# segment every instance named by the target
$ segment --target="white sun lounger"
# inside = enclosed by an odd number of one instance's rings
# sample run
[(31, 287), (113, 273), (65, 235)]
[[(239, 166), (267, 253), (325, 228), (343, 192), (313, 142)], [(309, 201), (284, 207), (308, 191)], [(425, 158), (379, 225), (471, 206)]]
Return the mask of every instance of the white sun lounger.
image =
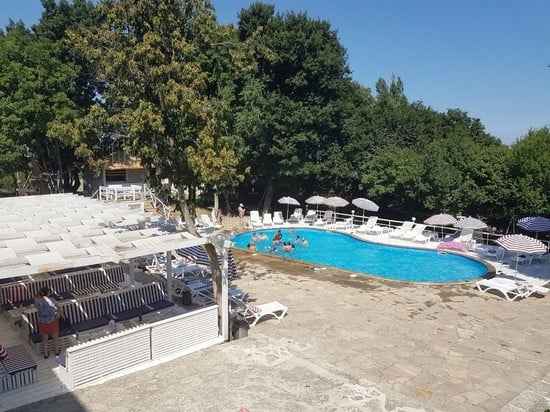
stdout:
[(424, 230), (425, 230), (426, 226), (425, 224), (416, 224), (412, 229), (405, 233), (401, 236), (401, 239), (408, 240), (412, 240), (416, 238), (417, 236), (421, 235)]
[(410, 231), (413, 227), (414, 226), (414, 222), (410, 221), (405, 221), (401, 226), (397, 228), (393, 231), (389, 233), (389, 237), (394, 238), (400, 238), (406, 233)]
[(476, 285), (479, 291), (483, 292), (487, 292), (492, 290), (500, 292), (508, 301), (513, 301), (519, 298), (525, 298), (536, 292), (539, 286), (533, 285), (521, 280), (517, 281), (511, 279), (499, 277), (495, 277), (490, 279), (486, 279), (476, 282)]
[(273, 222), (273, 225), (275, 225), (279, 226), (284, 225), (284, 220), (283, 215), (281, 211), (275, 211), (272, 218)]
[(264, 317), (268, 316), (277, 318), (278, 320), (282, 320), (286, 314), (289, 308), (276, 301), (260, 305), (257, 305), (249, 303), (245, 303), (246, 308), (242, 314), (245, 319), (251, 327), (255, 326), (258, 321)]

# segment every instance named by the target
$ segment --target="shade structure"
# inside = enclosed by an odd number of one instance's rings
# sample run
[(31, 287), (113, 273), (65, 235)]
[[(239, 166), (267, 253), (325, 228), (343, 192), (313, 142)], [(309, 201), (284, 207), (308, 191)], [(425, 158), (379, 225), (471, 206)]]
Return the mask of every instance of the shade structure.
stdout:
[[(207, 254), (203, 248), (199, 246), (193, 246), (191, 247), (181, 248), (176, 250), (177, 254), (187, 259), (196, 264), (210, 267), (210, 261)], [(228, 249), (228, 280), (234, 280), (238, 278), (237, 269), (236, 263), (232, 253), (231, 249)], [(222, 266), (222, 260), (220, 255), (217, 255), (218, 263)]]
[(352, 200), (352, 204), (357, 207), (362, 209), (363, 211), (362, 215), (364, 220), (365, 211), (377, 212), (379, 210), (379, 206), (374, 202), (368, 199), (364, 198), (356, 198)]
[(543, 232), (550, 231), (550, 219), (545, 217), (539, 216), (535, 216), (531, 217), (526, 217), (522, 218), (517, 221), (517, 226), (525, 230), (535, 232)]
[(323, 196), (318, 195), (314, 195), (305, 200), (306, 203), (309, 204), (314, 204), (316, 205), (316, 209), (318, 212), (318, 205), (322, 204), (326, 204), (325, 203), (327, 199)]
[(450, 241), (446, 242), (443, 242), (438, 245), (436, 249), (441, 250), (447, 250), (463, 252), (467, 252), (467, 248), (466, 245), (460, 242), (454, 241)]
[(453, 216), (449, 214), (441, 213), (439, 214), (433, 215), (426, 219), (425, 219), (423, 223), (430, 225), (436, 225), (441, 226), (454, 225), (458, 223), (457, 219)]
[(525, 253), (530, 254), (542, 254), (546, 253), (548, 249), (546, 245), (542, 242), (534, 238), (525, 235), (519, 234), (513, 234), (500, 237), (495, 242), (507, 250), (511, 252)]
[(512, 234), (500, 237), (495, 242), (508, 251), (517, 253), (516, 262), (516, 273), (518, 265), (520, 253), (531, 254), (545, 254), (548, 250), (546, 245), (537, 239), (521, 234)]
[(482, 229), (487, 227), (486, 223), (476, 218), (474, 218), (470, 216), (471, 217), (466, 217), (459, 220), (454, 226), (457, 227), (464, 229), (466, 228), (475, 229)]
[(348, 201), (342, 198), (337, 196), (335, 196), (327, 198), (324, 204), (328, 206), (336, 208), (339, 207), (344, 207), (348, 205), (349, 203)]
[[(444, 213), (440, 213), (440, 214), (433, 215), (428, 218), (424, 220), (424, 224), (439, 226), (443, 226), (454, 225), (458, 222), (456, 218), (453, 216), (449, 214)], [(443, 228), (441, 228), (441, 236), (443, 239)]]
[(300, 202), (296, 200), (296, 199), (289, 196), (285, 196), (278, 199), (278, 203), (281, 204), (285, 204), (287, 205), (287, 209), (286, 218), (288, 221), (289, 209), (289, 205), (293, 205), (298, 206), (300, 205)]
[(379, 210), (379, 206), (374, 202), (368, 199), (364, 198), (357, 198), (352, 200), (352, 204), (364, 210), (369, 211), (376, 212)]

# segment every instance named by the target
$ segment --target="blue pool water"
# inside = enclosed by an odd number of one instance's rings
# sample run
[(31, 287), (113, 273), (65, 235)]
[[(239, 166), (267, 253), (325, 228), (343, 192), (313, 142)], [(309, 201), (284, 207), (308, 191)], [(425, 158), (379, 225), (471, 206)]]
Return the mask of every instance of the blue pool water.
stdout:
[[(392, 279), (415, 282), (430, 282), (437, 283), (466, 281), (483, 276), (488, 272), (487, 266), (480, 262), (466, 257), (450, 253), (442, 254), (432, 250), (399, 247), (370, 243), (342, 233), (306, 228), (294, 228), (293, 234), (289, 228), (282, 228), (283, 242), (295, 242), (297, 235), (301, 238), (305, 236), (308, 242), (308, 247), (303, 247), (300, 243), (296, 243), (291, 257), (287, 252), (284, 256), (322, 266), (329, 266), (351, 271)], [(277, 251), (271, 252), (273, 246), (272, 239), (277, 229), (242, 233), (235, 236), (232, 240), (237, 248), (246, 249), (248, 244), (252, 241), (254, 232), (258, 235), (262, 232), (267, 236), (267, 240), (256, 242), (257, 252), (283, 256), (282, 243), (277, 246)]]

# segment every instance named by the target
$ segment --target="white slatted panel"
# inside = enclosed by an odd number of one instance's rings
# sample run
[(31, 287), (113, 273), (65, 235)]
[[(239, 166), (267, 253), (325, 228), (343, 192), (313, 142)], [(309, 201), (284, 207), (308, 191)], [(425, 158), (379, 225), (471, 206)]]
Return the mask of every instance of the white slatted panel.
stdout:
[(67, 372), (70, 381), (69, 384), (74, 388), (95, 380), (134, 366), (147, 362), (151, 359), (150, 348), (150, 336), (148, 328), (139, 328), (136, 330), (128, 331), (124, 331), (119, 334), (111, 336), (67, 349)]
[(202, 346), (205, 342), (217, 339), (219, 335), (217, 312), (217, 306), (214, 305), (202, 310), (182, 315), (173, 319), (168, 320), (152, 327), (151, 337), (152, 353), (152, 358), (156, 359), (173, 353), (191, 350), (196, 346)]

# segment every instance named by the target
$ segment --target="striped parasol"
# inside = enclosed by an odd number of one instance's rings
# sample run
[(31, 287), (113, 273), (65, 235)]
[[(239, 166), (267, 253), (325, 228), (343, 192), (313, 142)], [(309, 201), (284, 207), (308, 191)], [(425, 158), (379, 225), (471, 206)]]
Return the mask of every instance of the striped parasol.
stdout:
[(546, 245), (540, 241), (531, 237), (520, 234), (513, 234), (500, 237), (495, 242), (510, 252), (517, 252), (516, 265), (516, 273), (519, 261), (520, 253), (531, 254), (542, 254), (546, 253), (548, 249)]
[[(176, 250), (177, 254), (189, 260), (194, 263), (199, 265), (210, 266), (210, 262), (207, 254), (203, 248), (199, 246), (190, 246), (192, 247), (181, 248)], [(239, 278), (237, 271), (236, 263), (231, 249), (228, 249), (228, 280), (234, 280)], [(221, 257), (218, 254), (218, 262), (221, 267), (222, 264)]]
[(487, 227), (486, 223), (476, 218), (470, 216), (468, 217), (463, 217), (453, 226), (464, 229), (466, 228), (475, 229), (482, 229)]
[(192, 247), (181, 248), (176, 250), (176, 253), (186, 259), (196, 264), (208, 266), (210, 265), (210, 262), (208, 256), (202, 247), (198, 246), (190, 246)]
[(545, 217), (539, 216), (533, 216), (529, 217), (520, 218), (517, 222), (517, 226), (525, 230), (532, 232), (543, 232), (550, 231), (550, 219)]
[(512, 234), (510, 235), (506, 235), (499, 238), (495, 242), (507, 250), (511, 252), (523, 253), (530, 254), (543, 254), (547, 252), (547, 246), (542, 242), (538, 240), (528, 236), (520, 234)]

